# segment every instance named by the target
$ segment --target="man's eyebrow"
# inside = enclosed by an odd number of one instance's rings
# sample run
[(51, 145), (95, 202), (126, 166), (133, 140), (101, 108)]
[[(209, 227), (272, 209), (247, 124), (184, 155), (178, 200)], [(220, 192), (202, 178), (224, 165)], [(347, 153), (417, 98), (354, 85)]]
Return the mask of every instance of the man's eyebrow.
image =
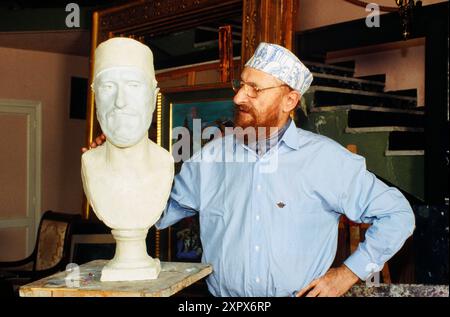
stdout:
[(249, 81), (245, 81), (241, 76), (241, 80), (247, 84), (254, 85), (252, 86), (256, 86), (258, 85), (254, 82)]

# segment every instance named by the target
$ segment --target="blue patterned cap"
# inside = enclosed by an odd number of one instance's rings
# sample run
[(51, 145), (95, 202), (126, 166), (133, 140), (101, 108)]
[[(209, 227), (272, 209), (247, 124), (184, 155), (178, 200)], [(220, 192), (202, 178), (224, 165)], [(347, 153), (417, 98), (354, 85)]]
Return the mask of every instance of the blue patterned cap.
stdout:
[(306, 66), (289, 50), (279, 45), (269, 43), (261, 42), (256, 49), (254, 54), (245, 65), (246, 67), (250, 67), (267, 73), (279, 79), (301, 94), (302, 95), (307, 91), (311, 84), (313, 79), (312, 74)]

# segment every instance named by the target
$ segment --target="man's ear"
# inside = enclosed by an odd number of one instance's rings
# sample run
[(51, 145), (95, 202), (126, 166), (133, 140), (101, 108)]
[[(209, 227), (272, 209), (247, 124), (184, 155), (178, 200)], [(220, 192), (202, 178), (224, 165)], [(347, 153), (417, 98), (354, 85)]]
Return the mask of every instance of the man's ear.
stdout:
[(301, 97), (299, 93), (297, 91), (293, 90), (292, 90), (286, 95), (287, 101), (283, 109), (283, 111), (289, 113), (296, 108), (297, 105)]

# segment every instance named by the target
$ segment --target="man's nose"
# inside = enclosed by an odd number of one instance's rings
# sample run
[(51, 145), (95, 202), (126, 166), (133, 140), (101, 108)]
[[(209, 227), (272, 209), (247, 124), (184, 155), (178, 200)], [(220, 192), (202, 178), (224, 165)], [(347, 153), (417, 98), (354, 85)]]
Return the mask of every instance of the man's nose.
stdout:
[(248, 101), (248, 97), (247, 95), (244, 87), (242, 87), (236, 94), (233, 99), (234, 103), (238, 105), (241, 104), (242, 104)]
[(119, 86), (117, 92), (115, 103), (115, 106), (118, 108), (122, 108), (126, 106), (125, 94), (122, 87)]

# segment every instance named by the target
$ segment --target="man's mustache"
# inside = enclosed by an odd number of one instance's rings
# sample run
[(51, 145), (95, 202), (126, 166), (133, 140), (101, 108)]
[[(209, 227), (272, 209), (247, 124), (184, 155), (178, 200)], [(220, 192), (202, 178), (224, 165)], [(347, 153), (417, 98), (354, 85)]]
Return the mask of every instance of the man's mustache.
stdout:
[(252, 107), (246, 106), (247, 105), (242, 105), (234, 104), (235, 110), (236, 111), (241, 111), (251, 113), (253, 113), (253, 111)]

